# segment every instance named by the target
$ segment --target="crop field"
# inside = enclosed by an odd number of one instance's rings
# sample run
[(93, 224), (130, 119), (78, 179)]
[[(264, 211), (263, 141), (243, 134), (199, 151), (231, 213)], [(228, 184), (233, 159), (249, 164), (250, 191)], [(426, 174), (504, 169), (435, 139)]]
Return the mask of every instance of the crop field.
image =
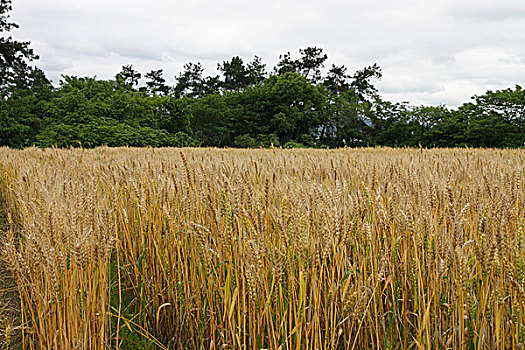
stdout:
[(525, 345), (525, 193), (525, 152), (521, 150), (441, 149), (396, 149), (382, 148), (324, 150), (144, 149), (124, 148), (17, 150), (0, 148), (1, 217), (0, 222), (0, 349), (417, 349), (491, 349), (518, 348)]

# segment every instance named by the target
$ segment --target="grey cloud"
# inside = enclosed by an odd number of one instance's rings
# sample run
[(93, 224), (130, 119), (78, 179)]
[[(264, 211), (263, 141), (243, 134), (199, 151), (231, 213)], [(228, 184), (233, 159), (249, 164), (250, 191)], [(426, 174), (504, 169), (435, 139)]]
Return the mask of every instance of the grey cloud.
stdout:
[(452, 64), (456, 62), (456, 58), (454, 56), (450, 55), (444, 55), (442, 56), (437, 56), (432, 58), (432, 63), (440, 65), (448, 65)]
[(132, 45), (125, 43), (127, 44), (116, 44), (112, 46), (107, 46), (107, 53), (112, 53), (123, 58), (131, 60), (138, 60), (161, 61), (162, 59), (162, 53), (154, 49), (150, 49), (142, 47), (139, 45)]
[(525, 65), (525, 56), (517, 57), (519, 56), (511, 56), (507, 57), (503, 57), (499, 59), (499, 61), (505, 64), (518, 65)]
[(502, 0), (495, 2), (491, 0), (478, 0), (475, 4), (469, 1), (462, 0), (449, 5), (447, 13), (452, 16), (461, 19), (488, 21), (497, 21), (516, 20), (523, 21), (525, 17), (525, 5), (522, 1), (510, 0)]
[(73, 65), (73, 60), (68, 54), (68, 53), (58, 49), (44, 42), (36, 41), (32, 41), (32, 48), (40, 55), (40, 60), (34, 63), (46, 72), (53, 71), (59, 72), (67, 69)]
[(407, 78), (403, 78), (394, 80), (390, 79), (384, 81), (378, 84), (383, 92), (388, 93), (421, 93), (423, 92), (432, 94), (438, 92), (445, 91), (444, 86), (436, 82), (427, 79)]

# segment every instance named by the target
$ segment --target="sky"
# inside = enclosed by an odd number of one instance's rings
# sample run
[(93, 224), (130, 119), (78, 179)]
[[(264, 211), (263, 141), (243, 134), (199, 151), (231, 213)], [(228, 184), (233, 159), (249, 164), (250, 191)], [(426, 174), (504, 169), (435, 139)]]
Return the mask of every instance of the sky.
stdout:
[(525, 0), (371, 0), (365, 1), (313, 0), (195, 0), (191, 1), (155, 0), (13, 0), (12, 20), (21, 26), (11, 34), (18, 40), (28, 40), (40, 59), (36, 64), (57, 84), (61, 75), (96, 76), (102, 79), (111, 79), (124, 65), (131, 64), (143, 74), (153, 69), (164, 69), (166, 80), (172, 84), (186, 62), (202, 62), (206, 75), (216, 75), (217, 63), (238, 55), (248, 62), (256, 55), (262, 58), (270, 71), (278, 61), (279, 55), (288, 52), (298, 58), (298, 49), (313, 46), (322, 48), (329, 58), (325, 66), (344, 65), (352, 72), (377, 62), (383, 71), (383, 78), (376, 83), (383, 98), (396, 102), (407, 101), (413, 104), (457, 106), (470, 101), (471, 96), (484, 94), (487, 90), (513, 88), (516, 84), (525, 85)]

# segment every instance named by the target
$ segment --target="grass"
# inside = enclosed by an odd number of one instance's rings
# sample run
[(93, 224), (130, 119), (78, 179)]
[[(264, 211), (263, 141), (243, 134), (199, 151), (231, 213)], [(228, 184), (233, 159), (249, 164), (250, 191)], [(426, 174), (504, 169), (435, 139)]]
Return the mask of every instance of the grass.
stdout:
[(1, 188), (6, 210), (12, 221), (4, 231), (3, 260), (15, 282), (19, 299), (18, 318), (11, 314), (14, 345), (30, 349), (110, 348), (189, 349), (235, 349), (248, 348), (295, 349), (518, 348), (525, 342), (524, 175), (525, 154), (522, 150), (420, 149), (260, 150), (178, 149), (29, 149), (18, 151), (0, 148)]

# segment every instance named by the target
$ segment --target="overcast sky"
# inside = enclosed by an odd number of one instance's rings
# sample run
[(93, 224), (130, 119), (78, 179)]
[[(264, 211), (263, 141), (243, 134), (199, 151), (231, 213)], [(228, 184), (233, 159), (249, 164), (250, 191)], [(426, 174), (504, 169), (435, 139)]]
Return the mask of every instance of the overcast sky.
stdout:
[(377, 62), (383, 70), (383, 78), (377, 85), (385, 99), (422, 104), (444, 104), (454, 107), (468, 101), (473, 94), (482, 94), (487, 90), (513, 87), (517, 84), (525, 85), (525, 1), (521, 0), (370, 0), (366, 1), (314, 0), (191, 0), (187, 1), (155, 0), (13, 0), (12, 19), (21, 27), (12, 33), (17, 39), (31, 40), (32, 46), (41, 58), (38, 64), (56, 84), (62, 73), (111, 79), (124, 64), (132, 64), (143, 74), (152, 69), (164, 69), (166, 80), (171, 83), (186, 62), (202, 62), (208, 75), (216, 74), (216, 63), (238, 55), (249, 61), (255, 55), (261, 56), (268, 68), (273, 68), (280, 54), (289, 51), (297, 57), (299, 48), (313, 46), (322, 47), (329, 57), (327, 67), (333, 63), (347, 66), (351, 72)]

